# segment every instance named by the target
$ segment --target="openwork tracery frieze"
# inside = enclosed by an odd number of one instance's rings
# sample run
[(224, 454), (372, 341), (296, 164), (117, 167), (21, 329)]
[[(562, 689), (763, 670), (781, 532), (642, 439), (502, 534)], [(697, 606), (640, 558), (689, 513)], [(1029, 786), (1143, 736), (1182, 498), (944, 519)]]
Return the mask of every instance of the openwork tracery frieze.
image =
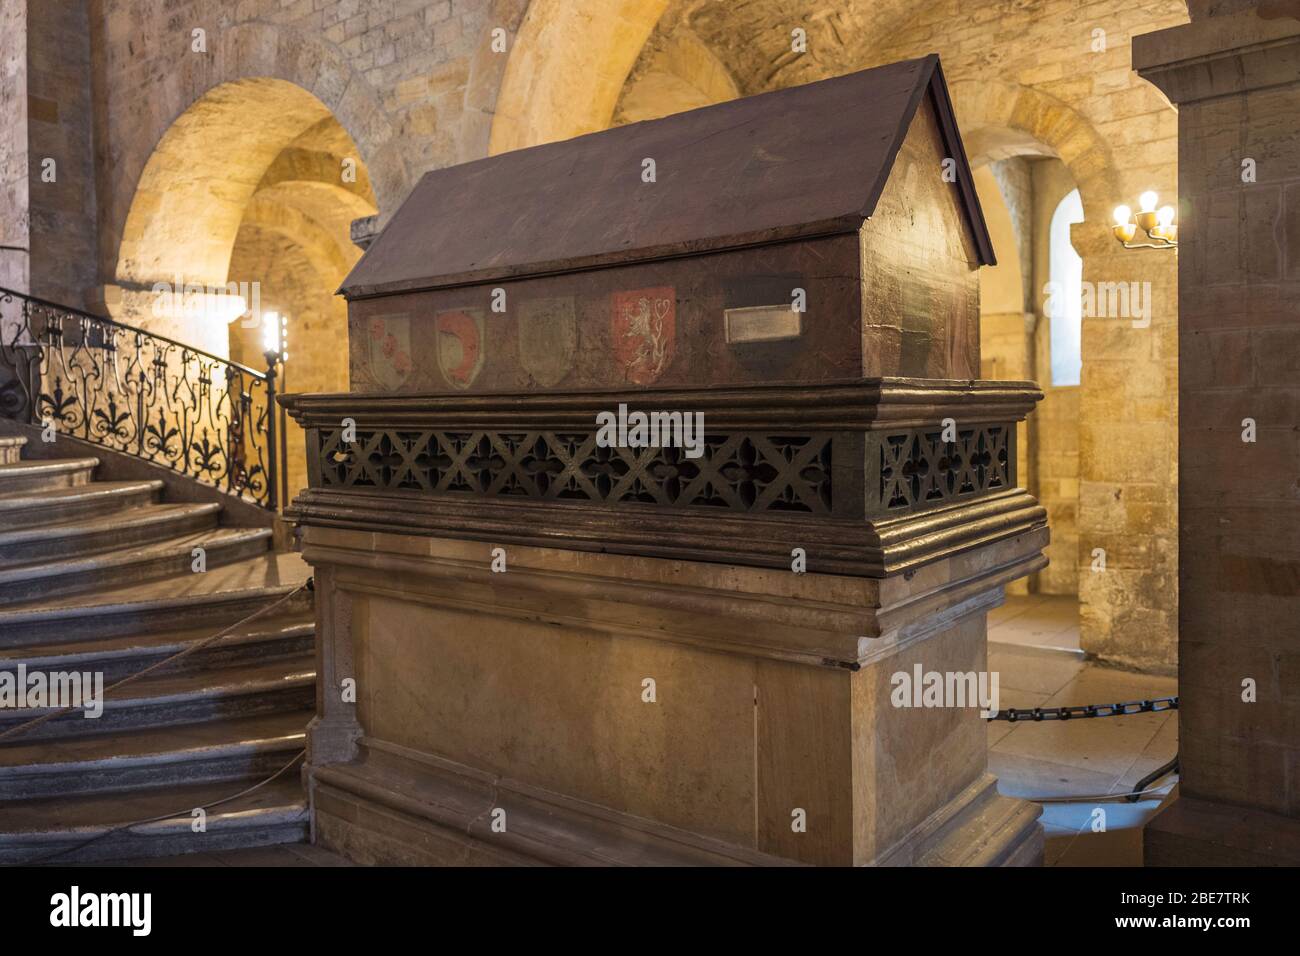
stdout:
[(868, 484), (878, 492), (867, 504), (867, 514), (908, 513), (980, 496), (1014, 487), (1014, 423), (996, 423), (954, 429), (955, 440), (946, 442), (943, 428), (902, 430), (875, 434), (868, 443), (868, 466), (876, 470), (878, 481)]
[(618, 505), (635, 503), (680, 508), (717, 508), (740, 512), (798, 512), (826, 515), (833, 509), (832, 466), (834, 435), (738, 432), (705, 435), (703, 455), (692, 460), (676, 447), (623, 448), (599, 446), (596, 431), (492, 430), (358, 430), (352, 443), (344, 443), (341, 428), (319, 431), (320, 485), (326, 488), (367, 488), (495, 498), (512, 497)]
[(745, 430), (706, 433), (701, 457), (693, 459), (674, 447), (627, 448), (601, 446), (594, 430), (358, 428), (347, 443), (342, 428), (316, 429), (319, 470), (312, 483), (316, 487), (466, 496), (685, 508), (712, 508), (741, 513), (799, 513), (816, 516), (865, 518), (916, 513), (1014, 488), (1014, 423), (1005, 422), (956, 428), (948, 442), (941, 427), (871, 431), (867, 433), (781, 433)]

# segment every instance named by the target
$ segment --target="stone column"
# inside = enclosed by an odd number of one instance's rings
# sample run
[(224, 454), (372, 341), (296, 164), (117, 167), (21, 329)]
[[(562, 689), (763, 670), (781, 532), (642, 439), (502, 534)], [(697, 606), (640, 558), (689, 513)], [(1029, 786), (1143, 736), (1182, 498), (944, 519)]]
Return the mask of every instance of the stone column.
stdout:
[(1191, 3), (1192, 23), (1133, 39), (1134, 67), (1179, 108), (1180, 272), (1179, 276), (1180, 632), (1180, 783), (1177, 796), (1149, 824), (1144, 835), (1147, 864), (1300, 864), (1300, 740), (1295, 731), (1300, 704), (1300, 411), (1300, 107), (1300, 21), (1277, 13), (1284, 4), (1235, 2)]
[[(1173, 427), (1175, 378), (1164, 362), (1175, 353), (1173, 253), (1165, 251), (1124, 249), (1114, 238), (1108, 222), (1091, 219), (1072, 226), (1072, 242), (1083, 260), (1083, 279), (1093, 293), (1093, 314), (1083, 317), (1079, 431), (1079, 580), (1081, 644), (1088, 654), (1142, 670), (1172, 671), (1175, 655), (1176, 572)], [(1167, 194), (1172, 190), (1145, 176), (1124, 179), (1131, 187), (1115, 196), (1114, 203), (1135, 201), (1142, 188), (1153, 186)], [(1092, 571), (1098, 550), (1104, 553), (1104, 571)], [(1129, 288), (1128, 306), (1112, 290)], [(1134, 303), (1139, 300), (1151, 311), (1144, 316)]]
[[(0, 48), (6, 59), (5, 73), (26, 85), (15, 84), (14, 96), (25, 96), (25, 105), (8, 98), (0, 99), (0, 126), (9, 142), (0, 151), (0, 161), (11, 152), (0, 178), (1, 194), (20, 203), (13, 212), (6, 206), (5, 219), (16, 218), (18, 225), (6, 223), (0, 243), (0, 285), (24, 283), (19, 290), (75, 307), (82, 307), (96, 280), (95, 246), (97, 230), (92, 125), (90, 22), (85, 3), (52, 4), (29, 1), (6, 5)], [(26, 187), (13, 181), (21, 171), (25, 147)]]
[(6, 213), (0, 220), (0, 286), (24, 292), (28, 290), (30, 219), (28, 208), (28, 151), (26, 131), (28, 108), (27, 97), (28, 67), (25, 46), (27, 15), (26, 4), (7, 3), (0, 7), (0, 206)]

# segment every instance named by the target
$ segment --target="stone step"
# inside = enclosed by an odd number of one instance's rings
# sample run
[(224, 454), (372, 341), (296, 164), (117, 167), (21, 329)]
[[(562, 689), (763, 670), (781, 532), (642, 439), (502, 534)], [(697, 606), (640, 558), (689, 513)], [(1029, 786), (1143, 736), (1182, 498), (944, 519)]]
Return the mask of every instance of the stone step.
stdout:
[[(0, 743), (0, 801), (22, 800), (79, 794), (98, 794), (267, 777), (305, 747), (305, 729), (313, 711), (305, 710), (165, 728), (130, 731), (63, 740), (55, 744), (45, 741)], [(9, 805), (0, 802), (0, 830), (5, 828)]]
[(28, 440), (23, 436), (0, 436), (0, 464), (9, 464), (21, 460), (21, 453)]
[(92, 474), (99, 462), (95, 457), (75, 459), (24, 460), (0, 465), (0, 494), (27, 491), (40, 491), (71, 487), (87, 484), (92, 480)]
[[(76, 594), (48, 598), (44, 597), (0, 607), (0, 646), (8, 648), (123, 637), (192, 628), (210, 628), (209, 634), (237, 621), (293, 591), (310, 576), (310, 568), (297, 553), (267, 553), (193, 574), (187, 566), (184, 575), (166, 580), (108, 586)], [(311, 613), (311, 592), (304, 591), (273, 613)]]
[(216, 527), (221, 509), (220, 503), (192, 503), (151, 504), (110, 515), (74, 519), (16, 530), (0, 531), (0, 569), (81, 556), (85, 557), (128, 547), (173, 539)]
[[(206, 810), (205, 830), (194, 832), (192, 811), (235, 795), (257, 781), (238, 781), (175, 787), (129, 795), (115, 794), (49, 798), (5, 803), (0, 828), (0, 864), (46, 863), (56, 865), (164, 856), (303, 842), (308, 838), (309, 817), (297, 766), (259, 789)], [(151, 820), (169, 814), (168, 819), (136, 825), (128, 829), (113, 829), (138, 820)]]
[[(204, 833), (193, 833), (191, 809), (238, 795), (286, 766), (305, 746), (305, 729), (315, 710), (314, 618), (311, 592), (296, 590), (311, 574), (299, 555), (272, 553), (270, 528), (219, 528), (220, 504), (163, 502), (162, 480), (93, 482), (97, 458), (21, 461), (23, 439), (0, 440), (0, 673), (8, 682), (18, 671), (101, 675), (104, 686), (158, 663), (234, 624), (231, 635), (108, 696), (98, 719), (70, 713), (0, 743), (0, 863), (38, 862), (57, 852), (54, 864), (254, 847), (306, 839), (308, 823), (299, 767), (291, 767), (272, 783), (211, 809)], [(2, 707), (0, 733), (48, 712)], [(207, 571), (193, 572), (194, 548), (204, 548)], [(171, 818), (118, 831), (119, 824), (161, 816)], [(269, 614), (245, 625), (241, 620), (274, 604)]]
[[(314, 705), (315, 670), (313, 657), (305, 654), (291, 660), (276, 659), (174, 674), (163, 669), (113, 692), (102, 703), (102, 714), (93, 718), (76, 711), (41, 724), (12, 738), (17, 742), (50, 740), (60, 747), (65, 740), (93, 735), (115, 734), (127, 730), (158, 729), (265, 714), (306, 710)], [(61, 708), (0, 708), (0, 733)], [(94, 693), (94, 679), (79, 674), (82, 696)], [(69, 673), (72, 669), (58, 662), (54, 673)], [(29, 667), (24, 674), (30, 679), (35, 672)]]
[[(0, 672), (14, 672), (20, 662), (29, 670), (57, 671), (62, 670), (101, 672), (106, 683), (111, 683), (170, 657), (222, 630), (224, 625), (193, 628), (121, 635), (106, 638), (8, 647), (0, 647)], [(314, 620), (310, 615), (273, 613), (241, 626), (212, 645), (169, 665), (164, 672), (173, 674), (273, 659), (280, 660), (312, 653), (314, 646)]]
[(250, 557), (267, 550), (273, 532), (265, 528), (218, 528), (99, 554), (0, 569), (0, 604), (10, 604), (45, 597), (75, 593), (113, 584), (190, 574), (194, 548), (204, 548), (208, 568)]
[(160, 501), (163, 484), (161, 480), (144, 481), (95, 482), (66, 488), (43, 491), (12, 492), (0, 496), (0, 529), (13, 530), (116, 513)]

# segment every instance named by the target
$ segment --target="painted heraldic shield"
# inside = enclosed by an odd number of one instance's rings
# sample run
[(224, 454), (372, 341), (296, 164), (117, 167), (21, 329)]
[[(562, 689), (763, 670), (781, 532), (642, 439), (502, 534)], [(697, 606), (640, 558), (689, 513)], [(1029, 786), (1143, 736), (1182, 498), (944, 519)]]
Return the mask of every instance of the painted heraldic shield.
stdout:
[(436, 314), (437, 352), (439, 366), (446, 381), (454, 388), (463, 389), (470, 387), (481, 371), (485, 360), (486, 339), (484, 313), (482, 309), (464, 308), (441, 311)]
[(612, 347), (626, 380), (635, 384), (651, 384), (659, 378), (672, 360), (675, 344), (675, 288), (670, 286), (615, 292), (612, 296)]
[(535, 382), (545, 388), (559, 384), (573, 368), (576, 352), (578, 331), (574, 297), (554, 297), (525, 301), (520, 305), (518, 323), (520, 359), (522, 365)]
[(411, 355), (409, 315), (402, 313), (373, 316), (368, 323), (369, 365), (375, 384), (387, 390), (394, 390), (403, 385), (410, 376), (413, 366)]

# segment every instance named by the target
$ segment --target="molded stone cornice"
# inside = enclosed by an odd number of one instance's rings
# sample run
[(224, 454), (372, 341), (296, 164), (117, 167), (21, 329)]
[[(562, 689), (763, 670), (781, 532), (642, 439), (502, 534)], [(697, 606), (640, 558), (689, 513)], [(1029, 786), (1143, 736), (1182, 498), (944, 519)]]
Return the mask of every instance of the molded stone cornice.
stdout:
[(1213, 17), (1132, 38), (1132, 66), (1141, 76), (1161, 89), (1174, 104), (1184, 104), (1231, 94), (1300, 82), (1300, 21), (1285, 17), (1264, 20), (1253, 9), (1226, 16)]
[(709, 428), (754, 426), (808, 430), (847, 429), (934, 425), (947, 416), (959, 422), (1022, 421), (1044, 395), (1035, 383), (1025, 382), (880, 378), (825, 383), (816, 385), (779, 383), (760, 386), (635, 389), (607, 389), (537, 393), (402, 395), (372, 395), (349, 393), (280, 396), (280, 401), (303, 428), (337, 427), (343, 418), (350, 418), (360, 426), (493, 427), (515, 428), (592, 426), (598, 412), (614, 410), (622, 402), (634, 409), (703, 412)]
[(697, 562), (607, 550), (603, 553), (516, 543), (510, 547), (508, 574), (492, 574), (490, 548), (448, 536), (393, 534), (379, 530), (341, 529), (311, 524), (303, 535), (303, 557), (315, 567), (332, 569), (334, 587), (353, 595), (385, 598), (500, 617), (593, 629), (623, 637), (636, 636), (744, 656), (855, 670), (1000, 604), (1006, 584), (1044, 567), (1047, 532), (1043, 526), (985, 548), (949, 554), (910, 574), (880, 579), (754, 568), (753, 562)]

